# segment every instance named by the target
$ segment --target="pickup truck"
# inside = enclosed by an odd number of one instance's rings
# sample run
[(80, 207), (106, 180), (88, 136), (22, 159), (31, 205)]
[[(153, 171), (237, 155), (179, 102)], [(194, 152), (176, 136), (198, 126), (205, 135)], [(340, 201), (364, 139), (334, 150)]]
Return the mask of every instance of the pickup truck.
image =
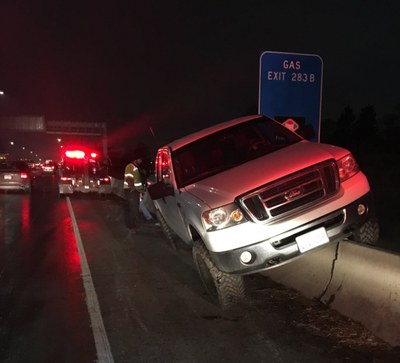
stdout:
[(157, 151), (155, 169), (156, 182), (149, 187), (149, 193), (154, 202), (157, 216), (164, 234), (175, 247), (183, 243), (192, 250), (195, 266), (212, 300), (223, 309), (231, 307), (245, 296), (244, 275), (275, 268), (334, 243), (348, 239), (367, 244), (376, 244), (379, 236), (379, 225), (374, 212), (373, 198), (367, 178), (361, 171), (353, 155), (348, 150), (335, 146), (307, 141), (315, 135), (311, 125), (298, 128), (295, 133), (276, 121), (265, 116), (255, 115), (229, 121), (206, 129), (172, 142)]

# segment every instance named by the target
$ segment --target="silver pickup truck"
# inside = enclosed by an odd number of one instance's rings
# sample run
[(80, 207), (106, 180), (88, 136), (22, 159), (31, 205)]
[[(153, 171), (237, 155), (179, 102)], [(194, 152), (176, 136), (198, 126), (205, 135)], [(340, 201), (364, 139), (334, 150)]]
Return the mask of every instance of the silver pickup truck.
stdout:
[(379, 236), (379, 226), (374, 213), (373, 198), (366, 176), (361, 172), (355, 159), (350, 152), (340, 147), (307, 141), (315, 135), (308, 125), (293, 132), (276, 121), (264, 116), (256, 115), (233, 120), (208, 128), (173, 142), (159, 149), (156, 158), (156, 182), (149, 189), (164, 234), (175, 248), (180, 243), (191, 248), (197, 270), (212, 300), (225, 309), (236, 304), (245, 294), (243, 275), (249, 274), (277, 267), (336, 242), (349, 238), (362, 243), (375, 244)]

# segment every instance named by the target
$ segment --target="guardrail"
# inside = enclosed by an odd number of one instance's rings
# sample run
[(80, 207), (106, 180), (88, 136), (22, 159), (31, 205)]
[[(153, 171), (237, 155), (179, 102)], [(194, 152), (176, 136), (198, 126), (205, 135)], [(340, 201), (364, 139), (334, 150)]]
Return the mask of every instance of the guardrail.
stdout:
[[(316, 298), (326, 305), (338, 311), (345, 316), (361, 323), (377, 336), (394, 346), (400, 346), (400, 254), (385, 251), (378, 248), (347, 241), (343, 241), (296, 260), (290, 263), (261, 273), (275, 281), (299, 291), (309, 298)], [(112, 178), (112, 192), (123, 198), (123, 181)]]

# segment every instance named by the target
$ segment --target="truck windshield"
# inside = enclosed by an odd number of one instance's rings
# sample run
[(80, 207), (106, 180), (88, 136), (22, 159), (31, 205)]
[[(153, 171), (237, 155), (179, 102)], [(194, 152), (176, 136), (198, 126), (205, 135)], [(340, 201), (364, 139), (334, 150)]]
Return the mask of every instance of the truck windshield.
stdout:
[(303, 139), (274, 120), (264, 117), (260, 118), (259, 118), (235, 125), (199, 139), (172, 152), (172, 158), (175, 177), (179, 188), (193, 183), (256, 158), (301, 141)]

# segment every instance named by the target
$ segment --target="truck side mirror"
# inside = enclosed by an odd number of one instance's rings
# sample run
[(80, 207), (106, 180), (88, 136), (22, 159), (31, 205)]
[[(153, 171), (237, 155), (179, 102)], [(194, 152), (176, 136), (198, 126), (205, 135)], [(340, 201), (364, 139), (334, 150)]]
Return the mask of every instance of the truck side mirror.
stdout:
[(168, 196), (173, 196), (174, 194), (174, 188), (166, 185), (162, 182), (158, 182), (154, 184), (153, 184), (148, 187), (148, 191), (152, 200), (155, 200), (167, 197)]
[(315, 132), (314, 128), (312, 124), (306, 124), (306, 125), (299, 127), (295, 132), (300, 136), (307, 140), (309, 140), (315, 137)]

